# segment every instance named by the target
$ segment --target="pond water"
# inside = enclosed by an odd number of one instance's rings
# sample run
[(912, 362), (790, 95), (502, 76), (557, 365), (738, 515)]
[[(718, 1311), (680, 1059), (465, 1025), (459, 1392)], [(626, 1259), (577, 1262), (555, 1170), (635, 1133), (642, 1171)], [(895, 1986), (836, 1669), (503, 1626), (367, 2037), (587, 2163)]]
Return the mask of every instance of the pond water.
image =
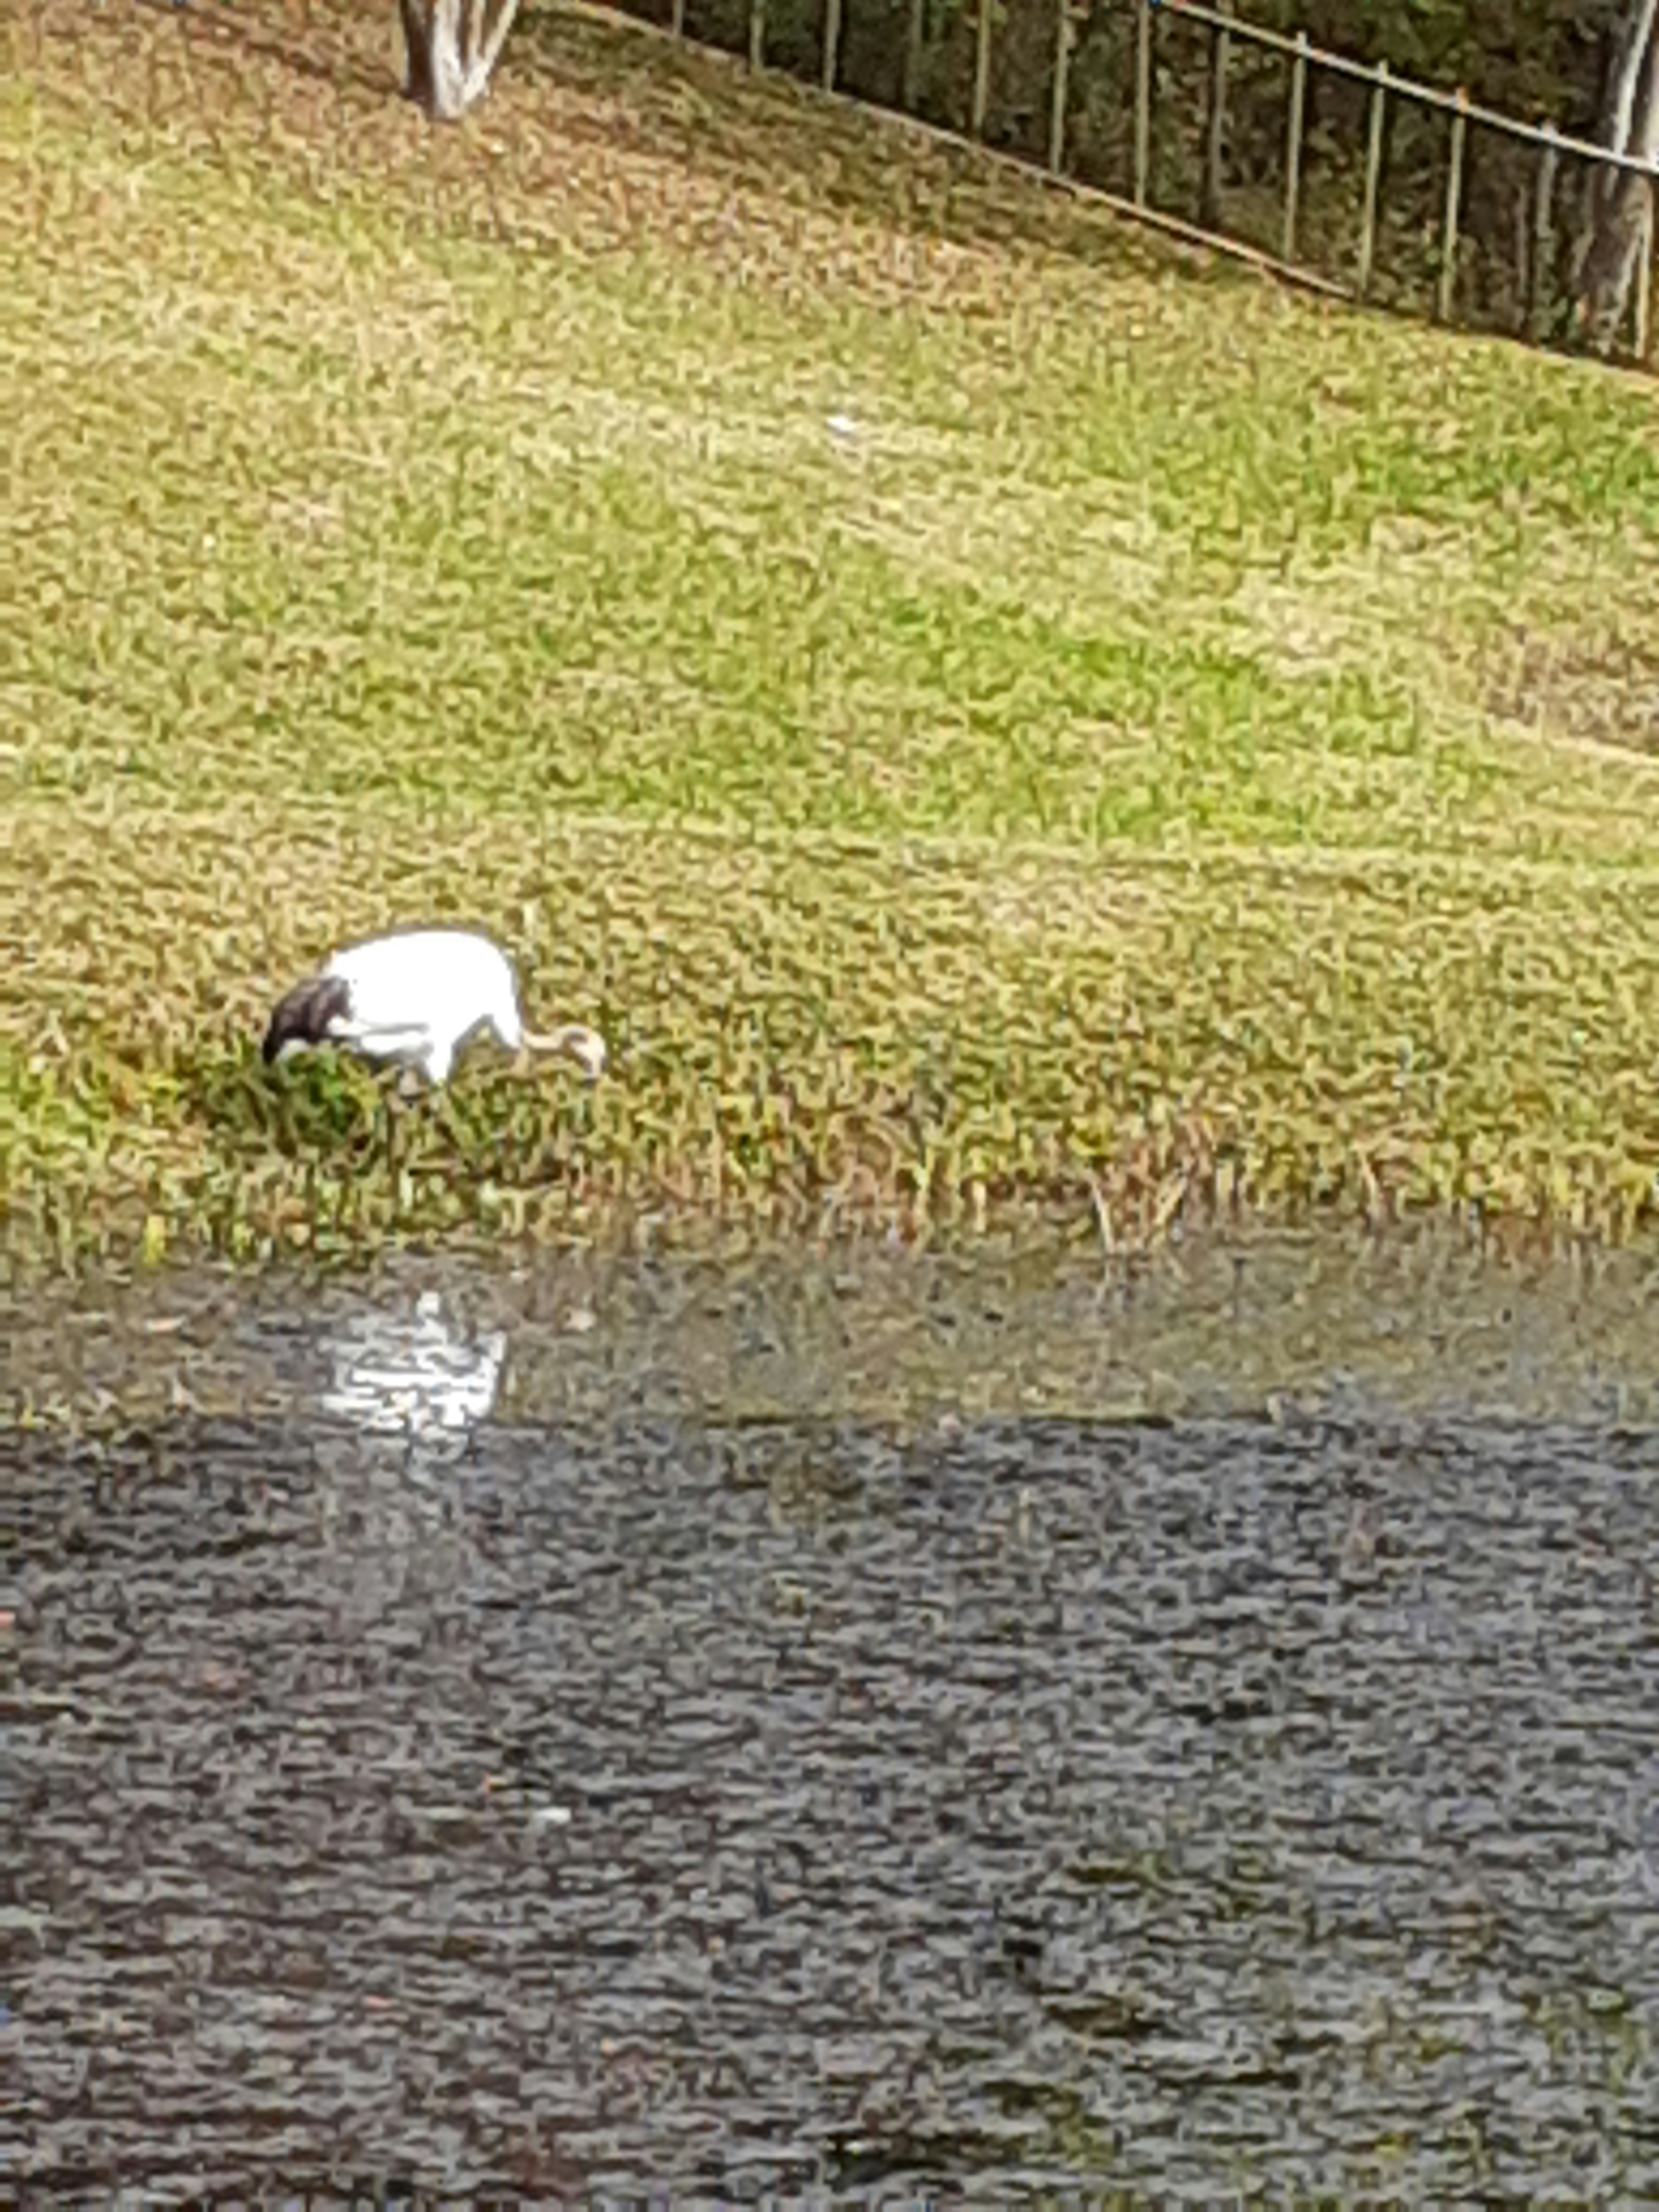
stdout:
[(1659, 1350), (1654, 1273), (1497, 1270), (1453, 1251), (1332, 1255), (1297, 1241), (1192, 1257), (1135, 1281), (1038, 1265), (829, 1260), (723, 1270), (574, 1261), (519, 1279), (406, 1269), (356, 1290), (180, 1278), (15, 1310), (4, 1368), (3, 1483), (12, 1514), (8, 2162), (27, 2191), (507, 2191), (527, 2197), (1000, 2201), (1079, 2189), (1208, 2197), (1232, 2190), (1637, 2199), (1659, 2192)]

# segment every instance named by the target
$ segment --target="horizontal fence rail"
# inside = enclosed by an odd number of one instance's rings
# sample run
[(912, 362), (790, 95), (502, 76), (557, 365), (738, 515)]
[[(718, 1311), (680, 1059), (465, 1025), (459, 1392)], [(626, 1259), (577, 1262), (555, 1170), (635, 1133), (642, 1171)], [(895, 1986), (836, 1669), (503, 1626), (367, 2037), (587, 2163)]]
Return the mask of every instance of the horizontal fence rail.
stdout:
[(1212, 28), (1365, 83), (1384, 81), (1390, 91), (1423, 106), (1439, 109), (1513, 137), (1586, 157), (1599, 166), (1610, 166), (1650, 178), (1659, 178), (1659, 166), (1559, 132), (1552, 125), (1533, 125), (1469, 101), (1462, 92), (1449, 93), (1391, 73), (1386, 63), (1367, 64), (1309, 44), (1304, 34), (1285, 34), (1201, 3), (1203, 0), (1135, 0), (1151, 12), (1194, 21)]
[[(793, 71), (837, 93), (924, 121), (952, 138), (979, 142), (1114, 205), (1346, 297), (1374, 300), (1388, 216), (1390, 118), (1402, 106), (1446, 118), (1443, 166), (1431, 228), (1427, 209), (1394, 225), (1421, 270), (1422, 310), (1443, 322), (1506, 329), (1534, 343), (1563, 339), (1569, 302), (1559, 271), (1568, 235), (1554, 212), (1569, 165), (1643, 178), (1650, 188), (1630, 310), (1626, 356), (1645, 362), (1650, 349), (1659, 167), (1544, 125), (1529, 124), (1449, 92), (1261, 25), (1200, 0), (622, 0), (626, 9), (657, 20), (665, 7), (672, 34), (744, 55), (757, 70), (786, 43)], [(1279, 178), (1269, 237), (1250, 239), (1228, 221), (1230, 124), (1240, 54), (1274, 55), (1288, 64)], [(1321, 265), (1310, 241), (1310, 114), (1316, 81), (1328, 76), (1366, 93), (1355, 161), (1352, 236), (1338, 272)], [(1510, 266), (1499, 270), (1500, 251), (1488, 236), (1473, 242), (1468, 228), (1471, 136), (1477, 131), (1538, 149), (1535, 172), (1511, 182)], [(1184, 90), (1201, 122), (1195, 149), (1175, 149), (1159, 123), (1173, 70), (1161, 55), (1172, 25), (1209, 41)], [(1077, 158), (1079, 106), (1127, 124), (1121, 189)], [(1460, 283), (1472, 241), (1504, 281), (1503, 313), (1460, 314)], [(1042, 94), (1015, 115), (997, 106), (995, 91), (1006, 75), (1030, 85), (1033, 52), (1040, 55)], [(927, 88), (939, 55), (948, 55), (956, 93), (945, 105)], [(1157, 187), (1172, 163), (1188, 178), (1183, 216)], [(1329, 149), (1328, 134), (1318, 154), (1326, 187), (1346, 173)], [(869, 89), (873, 53), (888, 89)], [(702, 28), (715, 15), (724, 35)]]
[[(1552, 124), (1533, 125), (1472, 101), (1462, 88), (1450, 94), (1393, 74), (1386, 60), (1370, 64), (1311, 44), (1304, 33), (1287, 34), (1249, 22), (1205, 0), (1130, 0), (1139, 15), (1140, 46), (1150, 46), (1152, 21), (1158, 15), (1205, 27), (1212, 35), (1212, 79), (1200, 227), (1220, 233), (1226, 71), (1235, 40), (1285, 57), (1291, 63), (1281, 249), (1284, 261), (1295, 266), (1307, 76), (1313, 68), (1370, 88), (1358, 248), (1352, 294), (1361, 301), (1370, 296), (1376, 242), (1388, 106), (1390, 98), (1450, 117), (1433, 313), (1442, 323), (1454, 320), (1468, 137), (1471, 125), (1540, 149), (1533, 208), (1532, 251), (1517, 333), (1535, 342), (1540, 336), (1539, 271), (1556, 244), (1552, 213), (1556, 179), (1564, 154), (1597, 169), (1638, 175), (1650, 184), (1638, 268), (1632, 290), (1632, 353), (1639, 362), (1648, 360), (1653, 283), (1654, 196), (1659, 194), (1659, 165), (1564, 133)], [(1150, 72), (1144, 65), (1136, 70), (1137, 143), (1150, 143)], [(1137, 163), (1137, 202), (1145, 192), (1144, 164)]]

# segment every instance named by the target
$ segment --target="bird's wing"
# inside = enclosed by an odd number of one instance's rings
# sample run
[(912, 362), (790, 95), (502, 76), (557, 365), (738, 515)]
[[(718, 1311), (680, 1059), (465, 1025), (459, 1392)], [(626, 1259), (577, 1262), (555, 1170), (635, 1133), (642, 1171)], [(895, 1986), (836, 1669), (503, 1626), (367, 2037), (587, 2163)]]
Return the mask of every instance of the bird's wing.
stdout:
[(491, 1013), (500, 994), (499, 977), (507, 971), (503, 957), (489, 941), (458, 932), (422, 931), (392, 935), (342, 950), (329, 963), (329, 972), (347, 981), (351, 991), (353, 1019), (380, 1034), (407, 1030), (459, 1036)]

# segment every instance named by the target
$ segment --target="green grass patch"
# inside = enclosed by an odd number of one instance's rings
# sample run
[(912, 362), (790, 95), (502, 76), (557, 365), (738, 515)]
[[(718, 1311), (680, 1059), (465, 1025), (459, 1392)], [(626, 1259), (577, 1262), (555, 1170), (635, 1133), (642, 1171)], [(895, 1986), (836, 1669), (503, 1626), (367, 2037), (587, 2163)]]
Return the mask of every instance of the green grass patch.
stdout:
[[(294, 33), (283, 9), (86, 12), (55, 4), (9, 29), (0, 324), (12, 421), (5, 566), (0, 1115), (9, 1235), (24, 1250), (366, 1249), (387, 1236), (565, 1235), (637, 1213), (966, 1221), (1054, 1200), (1128, 1237), (1154, 1235), (1176, 1206), (1479, 1206), (1623, 1235), (1659, 1212), (1659, 404), (1636, 380), (1310, 304), (1176, 252), (1031, 183), (621, 28), (558, 11), (532, 15), (489, 108), (463, 131), (433, 135), (395, 99), (379, 21)], [(343, 1070), (263, 1071), (253, 1048), (270, 996), (348, 933), (439, 915), (489, 926), (521, 956), (535, 1015), (597, 1018), (612, 1036), (616, 1076), (597, 1091), (469, 1065), (444, 1112), (411, 1115), (390, 1155), (370, 1083)]]

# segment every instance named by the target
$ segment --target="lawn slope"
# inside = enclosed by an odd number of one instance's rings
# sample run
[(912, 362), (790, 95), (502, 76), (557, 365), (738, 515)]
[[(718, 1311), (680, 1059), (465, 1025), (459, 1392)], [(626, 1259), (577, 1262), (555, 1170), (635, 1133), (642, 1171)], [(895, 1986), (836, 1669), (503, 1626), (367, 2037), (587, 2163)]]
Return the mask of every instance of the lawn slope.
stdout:
[[(365, 1249), (387, 1234), (562, 1236), (637, 1214), (935, 1221), (1052, 1202), (1133, 1239), (1188, 1205), (1468, 1206), (1622, 1234), (1659, 1214), (1659, 410), (1651, 384), (1311, 303), (1184, 253), (975, 159), (594, 17), (532, 12), (486, 112), (435, 136), (396, 100), (384, 23), (297, 25), (285, 8), (89, 10), (56, 3), (6, 24), (0, 325), (12, 436), (1, 588), (0, 1160), (12, 1249), (50, 1255), (208, 1239), (228, 1250)], [(388, 1160), (367, 1081), (319, 1066), (267, 1077), (255, 1047), (270, 995), (343, 935), (433, 915), (483, 923), (520, 951), (534, 1016), (597, 1018), (611, 1034), (616, 1077), (591, 1096), (552, 1073), (523, 1085), (481, 1058)]]

